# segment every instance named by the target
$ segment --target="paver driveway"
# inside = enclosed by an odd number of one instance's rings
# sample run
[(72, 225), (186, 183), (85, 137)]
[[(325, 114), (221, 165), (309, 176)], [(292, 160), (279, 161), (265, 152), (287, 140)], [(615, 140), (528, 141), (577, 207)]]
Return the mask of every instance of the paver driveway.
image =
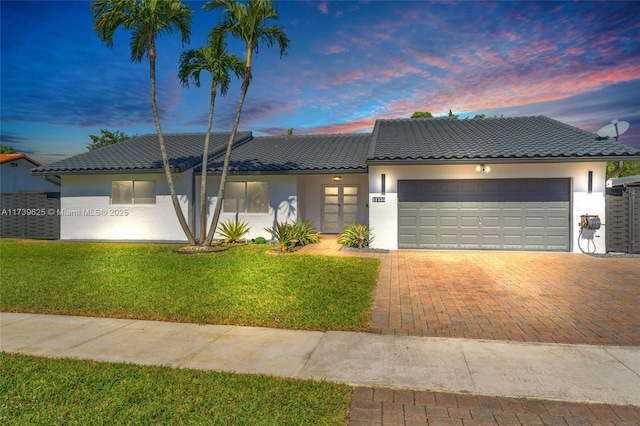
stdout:
[(628, 345), (640, 346), (640, 257), (627, 258), (595, 257), (583, 254), (561, 253), (455, 251), (417, 251), (399, 250), (380, 257), (382, 262), (379, 280), (374, 295), (374, 307), (369, 331), (373, 333), (559, 343), (584, 344)]

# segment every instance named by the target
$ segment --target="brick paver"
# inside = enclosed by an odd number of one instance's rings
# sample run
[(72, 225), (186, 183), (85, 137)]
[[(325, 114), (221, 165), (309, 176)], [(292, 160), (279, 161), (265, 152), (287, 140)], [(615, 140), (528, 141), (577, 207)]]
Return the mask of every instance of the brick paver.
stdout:
[[(597, 404), (583, 404), (568, 402), (482, 396), (422, 391), (395, 390), (379, 388), (357, 387), (354, 391), (349, 417), (351, 426), (378, 425), (458, 425), (462, 426), (479, 425), (560, 425), (565, 426), (582, 425), (589, 426), (612, 425), (628, 426), (640, 424), (640, 407)], [(408, 403), (395, 402), (400, 400)]]
[(375, 304), (370, 323), (370, 332), (384, 334), (575, 344), (640, 345), (640, 257), (611, 258), (569, 253), (422, 251), (392, 251), (383, 257), (379, 279), (374, 295)]

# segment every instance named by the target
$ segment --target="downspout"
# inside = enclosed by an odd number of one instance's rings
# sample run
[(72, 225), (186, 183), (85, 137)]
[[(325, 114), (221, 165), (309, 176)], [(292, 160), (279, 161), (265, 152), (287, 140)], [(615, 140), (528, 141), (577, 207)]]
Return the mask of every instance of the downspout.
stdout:
[(55, 178), (57, 179), (53, 179), (49, 176), (51, 175), (44, 175), (43, 178), (46, 182), (53, 184), (59, 187), (61, 184), (59, 177), (58, 177), (54, 175), (52, 176)]
[(616, 168), (606, 175), (606, 180), (608, 180), (610, 179), (618, 173), (623, 167), (623, 162), (621, 159), (618, 164)]
[(190, 199), (189, 207), (190, 211), (189, 226), (193, 231), (194, 235), (198, 232), (197, 227), (197, 218), (196, 195), (196, 174), (192, 168), (191, 171), (191, 184), (189, 200)]

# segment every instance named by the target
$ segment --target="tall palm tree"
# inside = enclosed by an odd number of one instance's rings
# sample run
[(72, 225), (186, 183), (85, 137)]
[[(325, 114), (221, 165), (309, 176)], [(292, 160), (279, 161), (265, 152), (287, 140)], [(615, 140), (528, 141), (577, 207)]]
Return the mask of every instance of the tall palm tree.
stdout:
[(164, 169), (174, 209), (179, 222), (190, 244), (195, 245), (195, 239), (181, 209), (174, 185), (156, 103), (156, 39), (159, 34), (165, 32), (169, 33), (180, 32), (183, 44), (189, 41), (191, 23), (193, 16), (191, 8), (182, 4), (180, 0), (94, 0), (91, 5), (91, 9), (94, 19), (94, 28), (98, 36), (107, 46), (112, 47), (114, 34), (119, 27), (133, 32), (130, 41), (131, 53), (131, 62), (142, 62), (145, 55), (149, 58), (150, 78), (150, 91), (151, 107), (158, 136)]
[(241, 78), (244, 68), (244, 62), (235, 55), (229, 54), (226, 50), (227, 45), (221, 32), (217, 31), (212, 31), (209, 37), (208, 44), (197, 49), (191, 49), (181, 53), (178, 76), (183, 86), (188, 88), (190, 76), (196, 87), (200, 87), (200, 75), (203, 71), (208, 72), (211, 76), (209, 115), (202, 160), (202, 170), (200, 192), (200, 232), (199, 243), (204, 244), (207, 234), (207, 222), (206, 218), (207, 202), (206, 196), (207, 180), (207, 163), (214, 109), (218, 84), (220, 88), (220, 94), (224, 96), (228, 89), (230, 82), (230, 72), (234, 73), (237, 78)]
[(252, 68), (251, 68), (253, 53), (257, 53), (261, 44), (271, 47), (277, 44), (280, 50), (280, 57), (286, 55), (291, 41), (286, 35), (286, 30), (279, 25), (271, 24), (271, 21), (277, 21), (279, 17), (272, 0), (248, 0), (248, 2), (241, 2), (233, 0), (210, 0), (202, 7), (208, 11), (222, 8), (222, 14), (219, 26), (219, 30), (245, 42), (246, 54), (241, 91), (237, 106), (232, 131), (227, 146), (216, 204), (212, 220), (212, 224), (204, 245), (210, 245), (214, 237), (221, 210), (232, 147), (238, 128), (243, 104), (252, 76)]

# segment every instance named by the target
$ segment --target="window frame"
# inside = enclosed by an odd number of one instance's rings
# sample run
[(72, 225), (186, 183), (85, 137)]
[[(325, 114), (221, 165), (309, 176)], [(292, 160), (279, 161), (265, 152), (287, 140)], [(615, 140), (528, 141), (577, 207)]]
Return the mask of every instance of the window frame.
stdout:
[[(110, 205), (117, 206), (153, 206), (157, 205), (157, 185), (155, 180), (111, 180), (110, 201), (109, 199)], [(130, 202), (114, 202), (114, 183), (125, 184), (130, 184)], [(136, 197), (136, 183), (145, 184), (153, 184), (153, 197), (150, 197), (151, 191), (148, 191), (150, 196), (142, 197)], [(153, 199), (153, 202), (136, 202), (136, 198), (148, 200)], [(141, 193), (144, 190), (140, 189)]]
[[(223, 213), (232, 214), (269, 214), (269, 182), (265, 181), (232, 181), (225, 183), (225, 194), (223, 202), (222, 211)], [(243, 185), (243, 200), (235, 197), (230, 200), (240, 200), (234, 204), (235, 206), (234, 210), (228, 210), (227, 205), (227, 195), (230, 191), (228, 185), (236, 185), (240, 184)], [(250, 188), (251, 184), (258, 184), (264, 189), (260, 189), (262, 195), (256, 198), (261, 198), (261, 202), (257, 205), (264, 204), (263, 208), (259, 210), (254, 208), (256, 205), (255, 201), (256, 197), (253, 197), (254, 201), (251, 200)]]

